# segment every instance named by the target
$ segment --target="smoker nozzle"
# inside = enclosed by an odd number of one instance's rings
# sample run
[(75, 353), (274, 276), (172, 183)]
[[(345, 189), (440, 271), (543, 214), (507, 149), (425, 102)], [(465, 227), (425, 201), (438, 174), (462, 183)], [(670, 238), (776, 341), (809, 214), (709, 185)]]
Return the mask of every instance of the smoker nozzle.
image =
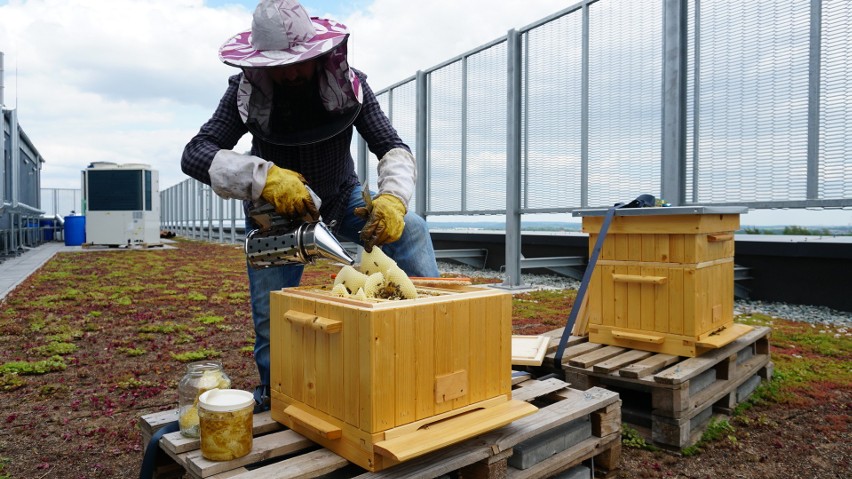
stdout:
[(349, 265), (354, 264), (354, 260), (334, 236), (322, 221), (301, 223), (295, 226), (281, 226), (268, 229), (256, 229), (248, 233), (245, 242), (245, 251), (249, 264), (256, 269), (292, 264), (309, 264), (318, 259), (326, 259), (340, 262)]

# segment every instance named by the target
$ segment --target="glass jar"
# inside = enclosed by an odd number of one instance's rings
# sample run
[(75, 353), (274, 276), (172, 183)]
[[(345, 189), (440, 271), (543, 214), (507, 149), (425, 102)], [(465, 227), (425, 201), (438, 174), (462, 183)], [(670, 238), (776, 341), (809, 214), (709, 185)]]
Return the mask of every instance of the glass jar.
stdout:
[(179, 395), (179, 424), (181, 435), (192, 438), (199, 438), (198, 399), (200, 395), (209, 390), (217, 388), (222, 389), (227, 389), (231, 387), (231, 380), (224, 371), (220, 361), (199, 361), (187, 365), (187, 372), (181, 380), (178, 387)]
[(212, 461), (227, 461), (245, 456), (251, 451), (253, 443), (253, 420), (254, 398), (252, 394), (246, 391), (230, 389), (213, 389), (199, 396), (198, 411), (200, 422), (200, 446), (202, 457)]

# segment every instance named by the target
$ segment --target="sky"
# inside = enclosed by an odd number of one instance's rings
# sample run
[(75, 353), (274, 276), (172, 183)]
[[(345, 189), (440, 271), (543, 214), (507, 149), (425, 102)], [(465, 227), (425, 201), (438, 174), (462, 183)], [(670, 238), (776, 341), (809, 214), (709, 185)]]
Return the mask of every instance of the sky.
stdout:
[[(4, 77), (3, 102), (6, 109), (16, 109), (20, 124), (45, 160), (41, 176), (43, 188), (80, 188), (80, 171), (93, 161), (149, 164), (159, 171), (161, 191), (186, 179), (179, 166), (182, 148), (212, 113), (227, 84), (227, 77), (239, 71), (218, 61), (218, 47), (231, 36), (250, 27), (255, 0), (0, 0), (0, 49), (4, 54)], [(311, 15), (333, 18), (350, 26), (349, 63), (368, 74), (369, 85), (377, 91), (506, 34), (510, 28), (520, 28), (577, 3), (573, 0), (529, 0), (522, 3), (490, 0), (434, 0), (415, 2), (408, 0), (305, 0), (303, 4)], [(852, 211), (789, 211), (750, 215), (750, 224), (778, 224), (776, 219), (801, 225), (852, 224)], [(236, 149), (248, 149), (248, 135)], [(547, 216), (528, 219), (564, 220)]]
[[(159, 171), (161, 190), (187, 179), (178, 166), (183, 147), (212, 113), (226, 87), (228, 77), (240, 71), (218, 61), (218, 48), (230, 37), (249, 28), (256, 0), (0, 0), (0, 49), (4, 54), (5, 85), (3, 96), (6, 109), (17, 109), (19, 123), (45, 160), (41, 185), (46, 188), (80, 188), (80, 171), (93, 161), (150, 164)], [(349, 50), (350, 64), (367, 73), (370, 86), (376, 91), (506, 34), (510, 28), (522, 27), (568, 6), (569, 2), (556, 0), (532, 0), (519, 9), (517, 3), (482, 0), (431, 0), (423, 3), (406, 0), (310, 0), (303, 3), (310, 15), (333, 18), (349, 26), (351, 33)], [(248, 147), (248, 135), (237, 149)]]

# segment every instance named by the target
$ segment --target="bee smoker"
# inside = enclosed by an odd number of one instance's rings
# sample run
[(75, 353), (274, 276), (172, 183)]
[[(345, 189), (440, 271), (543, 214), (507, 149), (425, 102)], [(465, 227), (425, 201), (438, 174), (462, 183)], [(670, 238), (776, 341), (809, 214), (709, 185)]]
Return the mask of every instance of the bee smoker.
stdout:
[[(354, 260), (321, 220), (316, 221), (300, 218), (288, 218), (276, 212), (273, 205), (262, 200), (249, 208), (248, 215), (261, 227), (247, 232), (245, 242), (245, 252), (250, 266), (255, 269), (292, 264), (310, 264), (319, 259), (327, 259), (350, 265), (354, 264)], [(318, 210), (321, 203), (319, 198), (312, 190), (308, 189)]]

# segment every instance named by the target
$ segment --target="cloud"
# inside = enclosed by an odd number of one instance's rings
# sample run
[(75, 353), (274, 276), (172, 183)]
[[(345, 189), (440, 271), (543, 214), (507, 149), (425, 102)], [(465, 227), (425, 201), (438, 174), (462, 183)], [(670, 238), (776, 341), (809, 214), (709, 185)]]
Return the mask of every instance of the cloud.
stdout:
[[(217, 49), (228, 37), (250, 26), (254, 2), (207, 2), (200, 0), (31, 0), (0, 3), (0, 49), (5, 55), (5, 107), (17, 109), (19, 122), (46, 161), (42, 174), (42, 187), (79, 188), (80, 171), (92, 161), (145, 162), (159, 170), (161, 189), (186, 179), (178, 164), (183, 147), (211, 114), (225, 88), (228, 76), (238, 71), (217, 61)], [(522, 8), (510, 2), (436, 0), (422, 3), (399, 0), (357, 2), (358, 11), (349, 3), (336, 2), (340, 19), (352, 29), (350, 53), (352, 65), (367, 72), (374, 90), (383, 88), (496, 38), (565, 7), (565, 2), (553, 0), (526, 2)], [(324, 16), (334, 9), (335, 2), (318, 2), (322, 10), (310, 13)], [(249, 140), (246, 136), (236, 150), (248, 149)]]
[(42, 173), (42, 187), (79, 188), (80, 171), (92, 161), (137, 162), (148, 163), (160, 170), (161, 185), (169, 186), (186, 178), (179, 169), (179, 159), (183, 147), (216, 106), (228, 75), (237, 72), (217, 61), (216, 52), (225, 39), (250, 24), (250, 14), (238, 4), (215, 9), (205, 7), (202, 1), (166, 0), (92, 2), (88, 1), (41, 0), (9, 3), (0, 7), (0, 51), (5, 52), (5, 106), (17, 109), (20, 124), (46, 161)]
[(520, 28), (567, 7), (567, 2), (555, 0), (541, 0), (526, 2), (521, 6), (514, 2), (497, 2), (485, 0), (432, 0), (424, 2), (415, 2), (396, 0), (376, 0), (367, 7), (342, 19), (352, 30), (350, 53), (353, 65), (367, 73), (372, 87), (379, 90), (413, 75), (419, 70), (427, 69), (505, 35), (512, 28)]

